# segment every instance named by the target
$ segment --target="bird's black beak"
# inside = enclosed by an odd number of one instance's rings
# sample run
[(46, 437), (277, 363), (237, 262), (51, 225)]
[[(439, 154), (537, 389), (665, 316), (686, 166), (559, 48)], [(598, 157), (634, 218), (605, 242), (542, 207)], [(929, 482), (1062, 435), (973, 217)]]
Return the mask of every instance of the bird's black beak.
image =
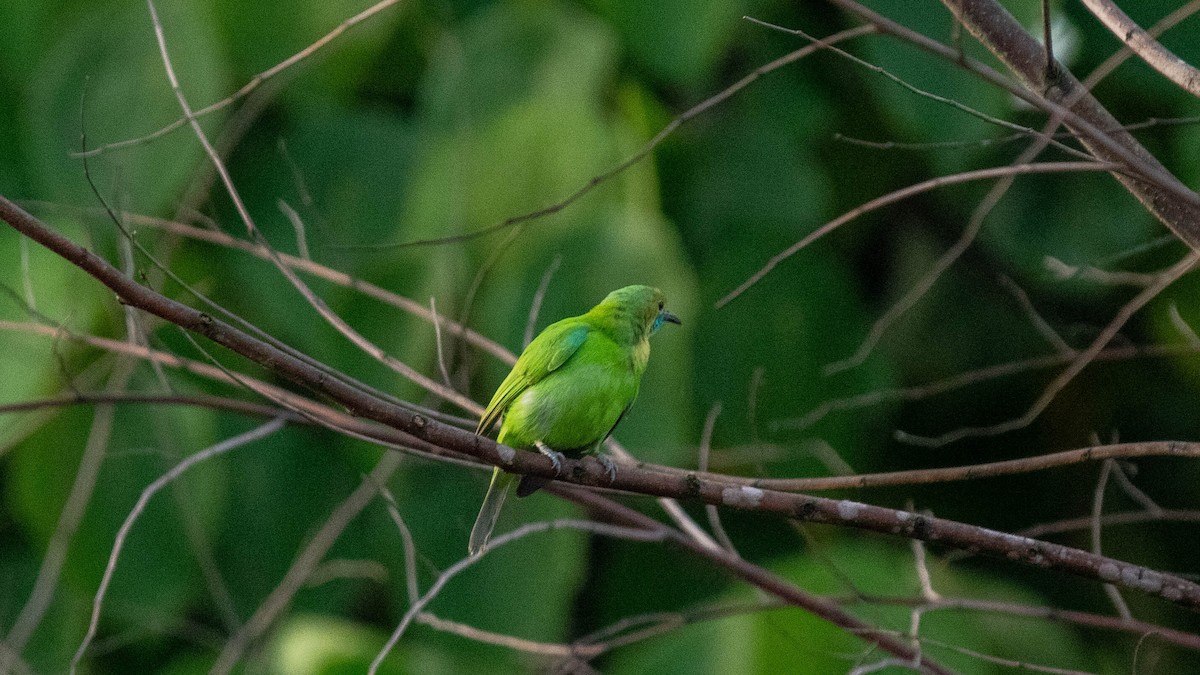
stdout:
[(675, 315), (668, 311), (664, 310), (662, 312), (662, 321), (667, 322), (673, 323), (677, 325), (682, 325), (681, 320)]

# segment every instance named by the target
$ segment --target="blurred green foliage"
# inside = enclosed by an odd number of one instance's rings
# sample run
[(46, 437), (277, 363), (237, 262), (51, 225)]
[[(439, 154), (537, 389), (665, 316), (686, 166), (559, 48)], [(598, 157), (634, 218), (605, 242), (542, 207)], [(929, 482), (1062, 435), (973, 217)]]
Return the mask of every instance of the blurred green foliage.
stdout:
[[(637, 151), (676, 115), (803, 41), (741, 20), (746, 14), (823, 36), (854, 23), (821, 3), (713, 0), (398, 3), (234, 105), (203, 119), (256, 223), (276, 248), (295, 254), (297, 234), (277, 204), (297, 209), (313, 259), (427, 304), (518, 351), (538, 284), (553, 269), (536, 327), (584, 310), (613, 288), (633, 282), (662, 286), (685, 326), (659, 335), (639, 401), (615, 435), (640, 459), (694, 467), (703, 419), (719, 401), (712, 460), (718, 470), (768, 476), (826, 475), (829, 448), (858, 472), (936, 466), (1027, 456), (1104, 440), (1196, 439), (1195, 401), (1200, 370), (1191, 358), (1094, 365), (1025, 431), (927, 451), (893, 441), (893, 430), (932, 434), (1020, 415), (1054, 373), (1041, 369), (924, 400), (833, 413), (804, 430), (785, 424), (833, 398), (917, 384), (1051, 351), (1000, 279), (1010, 277), (1071, 346), (1085, 346), (1133, 290), (1051, 275), (1044, 261), (1151, 272), (1181, 255), (1178, 242), (1124, 255), (1164, 232), (1108, 175), (1022, 177), (987, 220), (979, 241), (886, 336), (861, 367), (826, 377), (824, 367), (853, 353), (877, 317), (914, 285), (957, 237), (990, 183), (946, 187), (858, 219), (791, 258), (724, 309), (713, 304), (777, 253), (838, 214), (880, 194), (936, 175), (1006, 163), (1025, 146), (998, 129), (825, 52), (770, 74), (677, 130), (649, 156), (558, 212), (462, 242), (393, 246), (471, 233), (561, 200)], [(83, 662), (85, 672), (206, 673), (232, 626), (250, 618), (323, 522), (378, 460), (378, 449), (328, 431), (294, 427), (194, 469), (153, 500), (131, 533), (104, 606), (99, 639)], [(144, 4), (122, 0), (10, 1), (1, 4), (0, 191), (115, 262), (120, 234), (98, 210), (76, 150), (150, 133), (179, 117)], [(448, 584), (429, 609), (443, 618), (539, 642), (566, 642), (638, 613), (684, 613), (758, 598), (738, 582), (677, 550), (554, 531), (501, 548)], [(80, 641), (115, 533), (145, 486), (185, 456), (250, 428), (256, 420), (192, 407), (120, 405), (93, 494), (45, 617), (22, 656), (34, 672), (62, 672)], [(408, 606), (400, 534), (378, 498), (348, 525), (325, 559), (379, 561), (383, 575), (345, 576), (299, 590), (287, 614), (248, 657), (246, 672), (361, 673)], [(28, 598), (98, 415), (94, 406), (0, 415), (0, 635), (6, 634)], [(194, 109), (218, 100), (363, 9), (365, 2), (162, 2), (158, 8), (180, 83)], [(706, 620), (617, 650), (594, 663), (607, 673), (841, 672), (877, 658), (857, 639), (792, 608)], [(320, 319), (271, 265), (237, 251), (137, 228), (136, 237), (196, 289), (294, 347), (406, 400), (439, 402), (362, 353)], [(743, 554), (813, 592), (914, 597), (919, 592), (910, 551), (899, 542), (813, 527), (805, 538), (788, 524), (734, 512), (725, 522)], [(246, 232), (189, 129), (88, 161), (95, 188), (115, 209), (214, 225), (239, 237)], [(966, 673), (1006, 671), (954, 645), (1004, 659), (1105, 672), (1127, 672), (1137, 639), (994, 614), (941, 610), (921, 623), (929, 654)], [(1, 320), (58, 325), (74, 333), (125, 336), (123, 308), (87, 276), (6, 229), (0, 230)], [(1015, 479), (843, 495), (1004, 528), (1089, 513), (1096, 466)], [(413, 458), (387, 484), (416, 541), (421, 588), (461, 557), (487, 474)], [(106, 388), (115, 357), (77, 341), (0, 330), (0, 404)], [(938, 562), (934, 586), (945, 595), (1110, 612), (1099, 587), (1006, 564)], [(1043, 120), (963, 71), (895, 41), (872, 36), (846, 47), (924, 89), (1033, 128)], [(309, 280), (335, 311), (388, 353), (437, 378), (437, 348), (431, 324), (341, 287)], [(538, 671), (547, 660), (415, 625), (380, 672)], [(1119, 119), (1194, 115), (1196, 101), (1132, 61), (1097, 90)], [(1194, 529), (1168, 524), (1106, 531), (1105, 552), (1154, 567), (1195, 572), (1200, 560)], [(1200, 322), (1194, 278), (1168, 291), (1121, 334), (1121, 343), (1182, 343), (1168, 310)], [(1145, 460), (1135, 481), (1164, 506), (1187, 509), (1200, 495), (1196, 462)], [(485, 401), (508, 366), (447, 336), (444, 358), (454, 385)], [(1075, 3), (1052, 3), (1075, 45), (1070, 67), (1083, 74), (1114, 50), (1116, 42)], [(1200, 176), (1194, 125), (1156, 125), (1140, 137), (1187, 182)], [(130, 389), (240, 395), (240, 389), (139, 362)], [(950, 40), (951, 16), (937, 3), (874, 3), (879, 10), (938, 39)], [(580, 513), (542, 494), (511, 505), (500, 527)], [(147, 321), (149, 346), (208, 361), (176, 328)], [(872, 623), (904, 633), (909, 609), (857, 601), (850, 607)], [(1188, 655), (1150, 640), (1140, 647), (1162, 672), (1198, 672)], [(1130, 596), (1137, 617), (1178, 627), (1196, 623), (1158, 602)], [(190, 304), (200, 302), (139, 255), (134, 274)], [(950, 147), (882, 150), (836, 139), (835, 134), (874, 141), (966, 142)], [(1163, 38), (1183, 59), (1200, 61), (1193, 22)], [(1126, 8), (1145, 26), (1175, 7), (1164, 0)], [(1009, 8), (1035, 26), (1040, 2), (1013, 0)], [(228, 368), (264, 376), (234, 355), (212, 352)], [(1086, 549), (1088, 537), (1074, 532), (1058, 539)], [(1106, 510), (1134, 508), (1114, 491)], [(649, 499), (629, 502), (662, 518)]]

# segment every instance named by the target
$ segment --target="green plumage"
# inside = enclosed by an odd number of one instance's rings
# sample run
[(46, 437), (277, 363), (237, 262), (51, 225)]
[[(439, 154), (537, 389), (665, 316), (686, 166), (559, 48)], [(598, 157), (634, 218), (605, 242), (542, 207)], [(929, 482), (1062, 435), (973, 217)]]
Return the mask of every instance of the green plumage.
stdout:
[[(614, 291), (584, 315), (563, 319), (549, 326), (527, 346), (491, 400), (475, 432), (482, 435), (503, 415), (498, 442), (515, 448), (548, 450), (574, 456), (596, 452), (636, 398), (649, 356), (649, 337), (665, 322), (679, 323), (679, 319), (666, 310), (664, 293), (648, 286), (630, 286)], [(470, 537), (469, 550), (473, 556), (483, 552), (515, 476), (496, 468)], [(524, 497), (549, 481), (527, 475), (522, 480), (517, 494)]]

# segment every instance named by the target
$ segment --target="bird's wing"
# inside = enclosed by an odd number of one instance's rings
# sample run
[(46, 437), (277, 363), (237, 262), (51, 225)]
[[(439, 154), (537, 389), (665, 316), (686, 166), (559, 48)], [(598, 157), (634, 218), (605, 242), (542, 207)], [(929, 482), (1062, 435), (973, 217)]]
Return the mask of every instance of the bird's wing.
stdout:
[(494, 424), (513, 401), (523, 392), (563, 365), (585, 342), (590, 331), (589, 325), (573, 318), (563, 320), (549, 326), (527, 346), (506, 378), (495, 392), (476, 429), (476, 434), (483, 434)]

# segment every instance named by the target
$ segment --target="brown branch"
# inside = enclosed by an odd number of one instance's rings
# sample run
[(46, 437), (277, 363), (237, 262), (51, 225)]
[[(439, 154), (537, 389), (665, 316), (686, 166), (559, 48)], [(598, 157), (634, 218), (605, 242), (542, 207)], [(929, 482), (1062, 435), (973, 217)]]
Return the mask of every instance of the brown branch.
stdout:
[[(1163, 189), (1184, 203), (1200, 209), (1200, 196), (1181, 183), (1155, 160), (1149, 160), (1109, 137), (1102, 129), (1121, 127), (1097, 126), (1069, 108), (1072, 98), (1059, 102), (1043, 97), (1012, 81), (989, 66), (965, 55), (960, 45), (947, 46), (869, 9), (854, 0), (828, 0), (874, 26), (881, 32), (899, 38), (946, 60), (996, 86), (1049, 115), (1067, 121), (1080, 132), (1087, 134), (1097, 143), (1107, 149), (1113, 156), (1118, 157), (1125, 168), (1159, 184)], [(960, 35), (957, 28), (961, 24), (955, 23), (954, 36)]]
[[(1098, 159), (1130, 165), (1124, 158), (1130, 153), (1141, 163), (1154, 171), (1136, 176), (1116, 172), (1112, 173), (1145, 207), (1193, 249), (1200, 250), (1200, 203), (1193, 192), (1167, 171), (1165, 167), (1130, 134), (1119, 129), (1119, 122), (1081, 84), (1068, 70), (1056, 63), (1047, 63), (1042, 46), (996, 0), (942, 0), (972, 34), (1012, 71), (1028, 89), (1048, 101), (1066, 106), (1073, 114), (1064, 118), (1065, 123)], [(1105, 133), (1096, 133), (1100, 129), (1110, 129)]]
[(896, 439), (904, 442), (931, 447), (938, 447), (965, 438), (998, 435), (1029, 426), (1042, 413), (1067, 385), (1095, 359), (1133, 315), (1169, 286), (1193, 269), (1200, 260), (1200, 250), (1192, 250), (1184, 258), (1159, 274), (1154, 283), (1143, 290), (1121, 308), (1110, 322), (1086, 349), (1072, 355), (1070, 365), (1065, 369), (1044, 388), (1042, 393), (1022, 415), (989, 426), (967, 426), (947, 432), (938, 436), (928, 437), (897, 430), (894, 435)]
[(835, 229), (869, 212), (922, 193), (946, 186), (980, 180), (1009, 176), (1046, 173), (1062, 173), (1111, 170), (1114, 165), (1095, 162), (1045, 162), (986, 168), (933, 178), (886, 194), (871, 200), (827, 222), (791, 246), (771, 258), (757, 271), (736, 288), (714, 304), (717, 309), (721, 308), (746, 291), (773, 270), (777, 265)]
[[(609, 487), (639, 494), (690, 500), (779, 515), (797, 520), (835, 524), (925, 540), (1102, 581), (1114, 583), (1200, 611), (1200, 584), (1139, 566), (1074, 549), (966, 524), (867, 504), (800, 495), (742, 485), (726, 477), (716, 479), (690, 474), (675, 476), (645, 466), (627, 467), (612, 480), (596, 459), (563, 460), (561, 476), (548, 458), (534, 452), (517, 451), (485, 438), (439, 422), (373, 396), (327, 374), (319, 368), (248, 335), (227, 324), (134, 282), (101, 258), (49, 228), (0, 195), (0, 219), (77, 266), (114, 291), (125, 304), (141, 309), (207, 338), (299, 384), (337, 401), (353, 414), (388, 425), (448, 451), (471, 456), (513, 472), (547, 477), (584, 485)], [(711, 550), (690, 540), (687, 546)]]
[(1195, 96), (1200, 96), (1200, 71), (1183, 60), (1167, 49), (1136, 23), (1110, 0), (1081, 0), (1085, 7), (1123, 43), (1149, 65), (1165, 77)]
[[(709, 548), (668, 529), (668, 540), (711, 562), (742, 579), (790, 604), (797, 606), (848, 631), (857, 636), (875, 643), (888, 652), (915, 665), (919, 664), (924, 672), (945, 673), (950, 672), (925, 657), (909, 643), (897, 639), (889, 633), (869, 625), (841, 608), (837, 603), (821, 597), (809, 594), (769, 571), (746, 561), (734, 552), (719, 548)], [(553, 483), (547, 489), (628, 526), (652, 529), (664, 529), (663, 525), (643, 514), (597, 494), (574, 487)]]
[(0, 414), (79, 405), (110, 404), (116, 403), (125, 404), (175, 405), (221, 410), (260, 417), (282, 417), (290, 423), (311, 424), (310, 420), (304, 416), (276, 406), (222, 396), (151, 393), (122, 391), (118, 392), (76, 392), (62, 396), (18, 402), (0, 405)]
[(377, 493), (376, 485), (385, 483), (400, 466), (400, 455), (385, 453), (355, 489), (337, 506), (308, 543), (300, 550), (279, 583), (257, 608), (252, 617), (225, 643), (210, 673), (228, 673), (239, 660), (247, 647), (261, 637), (290, 604), (295, 595), (352, 520), (356, 518)]
[(941, 483), (1021, 474), (1109, 459), (1128, 459), (1138, 457), (1179, 457), (1200, 459), (1200, 443), (1173, 441), (1116, 444), (1082, 448), (1011, 460), (964, 466), (827, 477), (783, 479), (748, 479), (747, 484), (757, 487), (788, 491), (816, 491)]
[(167, 125), (145, 136), (123, 140), (73, 154), (74, 157), (89, 157), (113, 150), (146, 143), (173, 132), (188, 123), (190, 117), (198, 118), (220, 110), (248, 95), (270, 79), (307, 58), (324, 47), (351, 27), (396, 4), (400, 0), (383, 0), (344, 21), (320, 38), (287, 59), (254, 76), (236, 92), (221, 100), (195, 111), (188, 116), (178, 118)]
[[(560, 212), (596, 188), (621, 174), (647, 157), (660, 144), (685, 123), (725, 101), (764, 75), (812, 54), (819, 50), (819, 45), (808, 45), (756, 68), (733, 84), (690, 108), (673, 119), (637, 151), (603, 173), (595, 175), (569, 195), (550, 205), (508, 218), (502, 221), (464, 234), (394, 243), (385, 245), (390, 248), (437, 245), (464, 242), (527, 222), (536, 220)], [(828, 45), (876, 32), (875, 27), (867, 25), (851, 28), (823, 38), (822, 43)]]
[[(772, 425), (773, 429), (807, 429), (834, 412), (855, 410), (889, 401), (919, 401), (971, 385), (991, 380), (1067, 364), (1076, 356), (1074, 352), (1036, 357), (987, 366), (923, 384), (890, 389), (878, 390), (838, 399), (828, 400), (799, 417), (774, 421)], [(1116, 362), (1144, 358), (1193, 356), (1200, 353), (1200, 346), (1184, 345), (1153, 345), (1143, 346), (1129, 345), (1106, 348), (1097, 354), (1093, 362)], [(1156, 275), (1147, 275), (1152, 282)]]
[(53, 338), (68, 337), (97, 348), (119, 354), (127, 354), (157, 364), (180, 369), (193, 374), (230, 385), (242, 387), (296, 413), (310, 423), (316, 423), (337, 431), (365, 438), (389, 447), (400, 447), (416, 454), (441, 460), (479, 465), (468, 457), (425, 442), (400, 430), (349, 415), (290, 391), (243, 374), (234, 376), (220, 367), (120, 341), (89, 335), (69, 334), (64, 329), (34, 324), (16, 323), (0, 320), (0, 330), (19, 330)]

